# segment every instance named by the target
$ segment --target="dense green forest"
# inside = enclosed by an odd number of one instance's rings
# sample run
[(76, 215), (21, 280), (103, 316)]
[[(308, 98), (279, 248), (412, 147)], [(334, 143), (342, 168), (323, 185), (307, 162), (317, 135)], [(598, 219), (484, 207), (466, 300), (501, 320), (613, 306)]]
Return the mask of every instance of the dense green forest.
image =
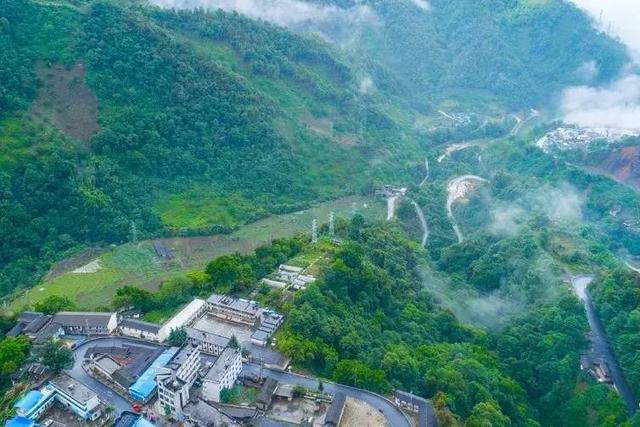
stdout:
[[(587, 56), (598, 61), (603, 81), (615, 74), (625, 57), (619, 45), (589, 29), (585, 16), (558, 0), (535, 6), (495, 1), (433, 4), (434, 16), (418, 13), (406, 1), (393, 8), (385, 2), (371, 2), (370, 7), (386, 21), (385, 32), (364, 31), (355, 51), (306, 35), (223, 11), (165, 11), (140, 2), (82, 1), (55, 0), (46, 4), (29, 0), (6, 0), (0, 6), (0, 145), (2, 223), (0, 245), (0, 294), (5, 294), (36, 281), (52, 262), (83, 246), (122, 242), (131, 238), (134, 228), (138, 236), (184, 233), (222, 233), (270, 213), (296, 210), (312, 202), (372, 188), (382, 181), (403, 181), (410, 175), (424, 148), (442, 141), (445, 130), (424, 134), (415, 125), (420, 116), (457, 93), (484, 92), (500, 106), (515, 106), (514, 99), (537, 105), (561, 85), (581, 81), (571, 74)], [(377, 90), (364, 94), (359, 85), (370, 75)], [(580, 53), (567, 58), (556, 54), (569, 44)], [(550, 28), (561, 26), (567, 32), (549, 42)], [(214, 210), (216, 215), (195, 220)]]

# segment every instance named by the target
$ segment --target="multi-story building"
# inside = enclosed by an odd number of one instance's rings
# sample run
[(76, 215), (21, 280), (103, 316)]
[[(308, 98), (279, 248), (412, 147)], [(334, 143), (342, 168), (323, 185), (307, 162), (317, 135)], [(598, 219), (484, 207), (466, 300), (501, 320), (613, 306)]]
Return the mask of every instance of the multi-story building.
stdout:
[(210, 314), (225, 320), (254, 326), (260, 318), (261, 310), (256, 302), (236, 297), (216, 294), (212, 294), (207, 300), (206, 305), (206, 309)]
[(161, 407), (175, 414), (181, 412), (189, 400), (189, 390), (196, 379), (198, 371), (200, 367), (200, 352), (197, 346), (188, 343), (170, 360), (164, 368), (160, 368), (156, 375), (156, 381), (158, 389), (158, 397)]
[(203, 352), (217, 356), (220, 355), (229, 344), (231, 338), (224, 337), (219, 335), (187, 327), (189, 328), (185, 328), (190, 343), (197, 346)]
[(203, 379), (202, 396), (205, 400), (216, 402), (220, 402), (220, 394), (223, 389), (231, 389), (242, 369), (241, 353), (236, 349), (230, 348), (226, 348), (220, 355), (209, 371)]
[(96, 420), (101, 414), (100, 408), (101, 402), (96, 394), (84, 385), (66, 375), (61, 375), (50, 381), (46, 388), (50, 387), (55, 390), (58, 401), (85, 420)]
[(119, 328), (122, 335), (154, 341), (159, 341), (159, 332), (162, 326), (156, 324), (135, 319), (125, 319), (120, 322)]
[(52, 322), (59, 324), (66, 334), (97, 335), (107, 335), (111, 333), (117, 328), (118, 323), (116, 313), (100, 312), (59, 312), (53, 318)]
[(95, 393), (79, 382), (64, 374), (62, 374), (50, 380), (44, 387), (39, 390), (33, 390), (28, 393), (14, 405), (17, 417), (22, 420), (29, 420), (34, 421), (41, 417), (56, 400), (61, 404), (83, 419), (93, 421), (100, 417), (101, 413), (101, 402)]

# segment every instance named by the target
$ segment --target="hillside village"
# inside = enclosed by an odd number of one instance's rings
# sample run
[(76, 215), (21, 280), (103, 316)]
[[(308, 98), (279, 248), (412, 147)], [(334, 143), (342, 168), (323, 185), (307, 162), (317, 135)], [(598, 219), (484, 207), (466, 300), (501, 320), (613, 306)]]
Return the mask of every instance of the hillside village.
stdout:
[[(205, 299), (195, 298), (161, 325), (139, 319), (136, 311), (126, 307), (114, 312), (81, 312), (63, 311), (50, 315), (32, 311), (22, 312), (7, 336), (26, 336), (35, 348), (52, 341), (61, 342), (73, 352), (73, 367), (58, 373), (51, 373), (43, 364), (31, 363), (24, 365), (14, 376), (14, 382), (28, 381), (30, 386), (15, 404), (15, 416), (7, 421), (7, 427), (58, 426), (99, 426), (136, 427), (181, 425), (188, 426), (270, 426), (292, 425), (326, 427), (358, 425), (401, 425), (434, 426), (436, 422), (431, 402), (398, 389), (393, 403), (384, 397), (367, 392), (291, 373), (288, 360), (274, 348), (274, 334), (285, 320), (281, 314), (252, 300), (215, 293)], [(302, 289), (316, 279), (299, 267), (281, 265), (275, 273), (263, 281), (268, 287)], [(396, 410), (395, 417), (385, 418), (385, 407), (374, 407), (377, 401)]]

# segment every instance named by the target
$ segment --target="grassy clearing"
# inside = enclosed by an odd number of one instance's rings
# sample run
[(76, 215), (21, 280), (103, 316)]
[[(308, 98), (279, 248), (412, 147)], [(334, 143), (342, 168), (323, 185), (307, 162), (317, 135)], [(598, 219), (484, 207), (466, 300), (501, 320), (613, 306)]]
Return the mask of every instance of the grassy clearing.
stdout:
[[(180, 277), (191, 271), (203, 269), (210, 260), (222, 255), (236, 252), (248, 253), (274, 239), (291, 236), (297, 233), (310, 231), (312, 220), (316, 217), (319, 226), (328, 222), (330, 211), (335, 212), (336, 216), (349, 217), (354, 209), (370, 220), (383, 220), (386, 212), (384, 201), (368, 197), (351, 196), (336, 200), (325, 202), (307, 210), (289, 214), (275, 215), (241, 227), (238, 231), (228, 235), (181, 237), (163, 239), (164, 244), (173, 249), (176, 258), (169, 262), (160, 262), (154, 253), (150, 240), (137, 245), (125, 244), (97, 257), (102, 268), (94, 273), (80, 274), (70, 272), (78, 265), (70, 264), (69, 269), (17, 296), (8, 307), (10, 311), (22, 310), (51, 295), (66, 295), (76, 302), (79, 308), (88, 310), (108, 305), (118, 287), (132, 285), (154, 290), (164, 281), (176, 277)], [(320, 257), (324, 250), (321, 243), (317, 254), (312, 252), (305, 254), (293, 262), (307, 265)], [(173, 313), (160, 312), (149, 312), (144, 319), (160, 323)]]
[(181, 228), (198, 229), (219, 225), (229, 227), (238, 225), (246, 221), (249, 215), (259, 213), (261, 209), (256, 207), (246, 199), (239, 195), (223, 196), (212, 194), (205, 189), (195, 189), (188, 192), (163, 198), (155, 204), (154, 209), (160, 216), (164, 224), (170, 228), (177, 229)]

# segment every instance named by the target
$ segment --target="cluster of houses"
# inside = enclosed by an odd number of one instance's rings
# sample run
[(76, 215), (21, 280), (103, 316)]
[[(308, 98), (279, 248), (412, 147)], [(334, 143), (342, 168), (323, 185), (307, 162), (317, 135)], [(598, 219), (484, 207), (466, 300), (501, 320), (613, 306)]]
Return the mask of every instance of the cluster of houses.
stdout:
[(94, 392), (81, 383), (64, 374), (60, 374), (46, 382), (41, 388), (28, 391), (14, 406), (17, 415), (6, 422), (6, 427), (32, 427), (37, 425), (37, 421), (53, 404), (57, 402), (84, 420), (93, 421), (101, 416), (105, 406)]
[(307, 273), (304, 268), (283, 264), (279, 266), (277, 271), (273, 273), (272, 278), (264, 278), (261, 282), (272, 288), (279, 289), (284, 289), (303, 290), (317, 279), (312, 275)]
[[(267, 413), (275, 400), (293, 400), (294, 387), (260, 375), (240, 378), (243, 384), (259, 388), (254, 407), (229, 407), (221, 404), (224, 390), (231, 389), (240, 377), (243, 367), (243, 355), (237, 339), (215, 333), (235, 326), (246, 333), (244, 342), (267, 348), (273, 335), (283, 321), (283, 316), (250, 300), (224, 295), (214, 294), (205, 300), (196, 298), (162, 325), (124, 317), (122, 313), (80, 312), (60, 312), (54, 315), (31, 312), (23, 312), (9, 335), (27, 335), (35, 344), (70, 336), (85, 337), (119, 335), (136, 339), (95, 340), (78, 348), (75, 355), (82, 363), (83, 370), (131, 403), (133, 409), (138, 411), (143, 405), (154, 408), (154, 413), (172, 417), (185, 427), (214, 425), (241, 426), (240, 419), (254, 419)], [(92, 421), (100, 418), (107, 406), (92, 389), (66, 374), (60, 374), (41, 381), (39, 386), (26, 393), (15, 405), (17, 415), (5, 425), (12, 427), (30, 427), (38, 425), (38, 421), (56, 401), (83, 420)], [(331, 397), (315, 398), (315, 411), (324, 410), (320, 425), (315, 422), (308, 425), (327, 427), (339, 427), (345, 408), (346, 397), (338, 393)], [(396, 404), (417, 414), (418, 427), (436, 425), (430, 402), (408, 393), (396, 392)], [(154, 424), (138, 413), (124, 410), (112, 423), (118, 427), (149, 427)], [(301, 269), (281, 265), (282, 275), (291, 285), (302, 277), (302, 281), (308, 280)], [(179, 347), (164, 345), (173, 330), (185, 330), (187, 340)], [(222, 329), (212, 327), (208, 331), (206, 325), (222, 324)]]

